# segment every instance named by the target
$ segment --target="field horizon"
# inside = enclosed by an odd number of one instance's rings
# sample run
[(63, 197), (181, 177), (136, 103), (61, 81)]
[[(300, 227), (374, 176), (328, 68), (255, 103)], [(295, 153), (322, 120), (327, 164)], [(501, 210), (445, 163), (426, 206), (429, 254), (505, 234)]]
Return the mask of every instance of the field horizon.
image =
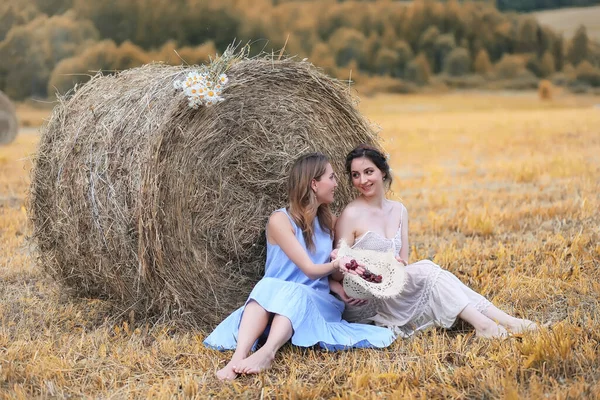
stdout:
[(566, 40), (572, 38), (574, 34), (580, 25), (584, 25), (590, 38), (596, 41), (600, 41), (600, 5), (596, 6), (584, 7), (572, 7), (540, 11), (531, 13), (542, 25), (546, 25), (554, 29), (559, 33), (563, 33)]
[(600, 190), (600, 97), (556, 93), (553, 101), (541, 101), (535, 92), (467, 92), (440, 94), (362, 96), (359, 108), (366, 117), (381, 128), (382, 143), (389, 155), (395, 181), (390, 195), (408, 208), (410, 223), (410, 263), (427, 257), (455, 274), (459, 279), (509, 313), (534, 320), (544, 326), (537, 332), (490, 340), (475, 337), (472, 327), (459, 322), (452, 330), (431, 329), (408, 339), (399, 339), (385, 350), (355, 350), (333, 353), (285, 345), (276, 358), (272, 369), (255, 376), (241, 377), (231, 383), (218, 382), (214, 374), (232, 355), (207, 349), (201, 344), (208, 332), (186, 329), (172, 321), (141, 321), (109, 301), (70, 297), (34, 263), (34, 248), (29, 245), (26, 200), (32, 156), (38, 143), (37, 125), (47, 117), (48, 109), (20, 103), (16, 108), (25, 131), (10, 145), (0, 148), (0, 399), (64, 397), (123, 398), (326, 398), (506, 398), (600, 398)]

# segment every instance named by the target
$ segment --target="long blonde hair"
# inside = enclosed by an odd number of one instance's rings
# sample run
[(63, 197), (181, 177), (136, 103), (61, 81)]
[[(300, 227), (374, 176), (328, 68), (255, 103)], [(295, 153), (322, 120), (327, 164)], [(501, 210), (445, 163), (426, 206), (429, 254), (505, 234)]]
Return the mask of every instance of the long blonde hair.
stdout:
[(320, 153), (311, 153), (302, 156), (297, 159), (291, 169), (288, 180), (288, 194), (290, 205), (288, 210), (290, 215), (294, 221), (302, 230), (304, 239), (307, 247), (310, 251), (314, 251), (315, 247), (314, 240), (314, 229), (313, 224), (315, 216), (318, 217), (321, 228), (333, 237), (333, 216), (328, 204), (324, 204), (318, 205), (316, 196), (311, 187), (312, 179), (319, 181), (325, 173), (327, 166), (329, 162), (326, 156)]

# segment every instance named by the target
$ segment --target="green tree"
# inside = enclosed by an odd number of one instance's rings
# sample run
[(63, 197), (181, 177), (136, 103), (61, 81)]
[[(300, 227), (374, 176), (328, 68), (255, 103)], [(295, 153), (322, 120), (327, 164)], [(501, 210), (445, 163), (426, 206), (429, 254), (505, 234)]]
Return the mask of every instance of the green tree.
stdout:
[(404, 77), (406, 72), (407, 64), (415, 57), (410, 46), (406, 41), (401, 40), (396, 43), (394, 47), (398, 56), (397, 66), (396, 69), (397, 77)]
[(407, 79), (417, 84), (422, 85), (429, 83), (431, 73), (431, 69), (429, 63), (424, 53), (420, 53), (417, 57), (410, 62), (407, 66), (405, 75)]
[(27, 3), (19, 3), (15, 0), (9, 0), (7, 1), (0, 2), (0, 43), (5, 37), (9, 30), (14, 26), (26, 24), (39, 15), (39, 12), (34, 5)]
[(127, 69), (139, 66), (150, 61), (150, 57), (139, 47), (129, 42), (125, 42), (118, 46), (111, 40), (106, 40), (97, 43), (85, 49), (82, 53), (61, 61), (52, 72), (48, 85), (48, 93), (65, 93), (77, 84), (81, 84), (85, 82), (98, 71), (102, 71), (105, 73)]
[(427, 57), (428, 65), (435, 65), (436, 43), (440, 35), (439, 29), (435, 26), (430, 26), (423, 32), (419, 39), (417, 50), (422, 53)]
[(451, 52), (456, 48), (456, 44), (455, 39), (453, 34), (444, 34), (437, 37), (434, 46), (434, 57), (433, 72), (437, 73), (441, 72), (444, 66), (444, 61)]
[(517, 77), (525, 71), (525, 64), (522, 56), (505, 54), (501, 60), (495, 65), (495, 72), (498, 77), (502, 79), (512, 79)]
[(531, 72), (536, 76), (539, 77), (544, 77), (540, 60), (535, 53), (532, 53), (525, 56), (525, 68)]
[(309, 60), (316, 66), (324, 69), (326, 73), (332, 76), (335, 76), (337, 72), (337, 65), (334, 57), (331, 50), (325, 43), (319, 41), (313, 48)]
[[(243, 16), (237, 13), (235, 9), (229, 6), (229, 2), (222, 1), (213, 3), (195, 0), (194, 12), (186, 12), (185, 8), (181, 11), (183, 15), (181, 29), (183, 33), (183, 38), (180, 42), (181, 45), (198, 45), (210, 40), (214, 42), (218, 50), (224, 51), (234, 38), (237, 38)], [(283, 35), (279, 36), (284, 40), (287, 35)]]
[(542, 57), (540, 65), (541, 73), (542, 77), (548, 77), (555, 73), (556, 69), (555, 68), (555, 61), (553, 56), (551, 52), (550, 51), (546, 51)]
[(169, 41), (162, 46), (158, 50), (149, 52), (148, 55), (149, 61), (158, 61), (173, 65), (178, 65), (182, 64), (191, 65), (198, 65), (203, 64), (209, 61), (210, 57), (214, 57), (217, 52), (217, 50), (212, 41), (207, 42), (199, 46), (193, 47), (178, 47), (176, 41)]
[(329, 47), (333, 53), (336, 61), (337, 66), (345, 66), (349, 64), (351, 60), (356, 60), (360, 68), (364, 61), (365, 36), (360, 31), (350, 28), (341, 28), (336, 30), (329, 40)]
[(387, 48), (381, 48), (377, 53), (375, 60), (375, 66), (376, 72), (380, 75), (385, 75), (398, 76), (398, 72), (397, 70), (399, 57), (397, 52), (391, 49)]
[[(118, 44), (135, 37), (138, 21), (139, 11), (138, 4), (133, 0), (106, 0), (100, 1), (74, 0), (73, 10), (81, 17), (91, 20), (103, 39), (111, 39)], [(145, 5), (140, 2), (141, 6)]]
[(481, 49), (477, 54), (474, 63), (474, 68), (476, 73), (485, 76), (492, 71), (493, 67), (490, 61), (489, 55), (485, 49)]
[(88, 45), (98, 40), (98, 33), (89, 21), (76, 20), (72, 14), (67, 14), (51, 17), (41, 16), (27, 24), (14, 27), (9, 31), (5, 39), (0, 45), (0, 60), (10, 60), (10, 63), (0, 63), (0, 83), (10, 97), (19, 100), (31, 96), (46, 97), (47, 84), (51, 73), (57, 63), (76, 54)]
[(568, 63), (564, 65), (562, 71), (564, 74), (566, 76), (571, 79), (575, 79), (576, 75), (576, 73), (575, 69), (572, 64)]
[(69, 10), (73, 7), (73, 0), (34, 0), (35, 5), (39, 11), (49, 16), (58, 15), (62, 14)]
[(381, 42), (382, 46), (389, 47), (395, 46), (394, 45), (398, 39), (396, 32), (394, 28), (391, 24), (391, 23), (388, 22), (383, 24), (384, 27), (383, 32), (381, 36)]
[(465, 75), (470, 73), (471, 63), (471, 57), (468, 49), (462, 48), (455, 48), (448, 55), (444, 61), (444, 70), (448, 75), (456, 77)]
[(576, 66), (583, 61), (587, 59), (588, 55), (588, 50), (589, 40), (585, 26), (581, 25), (577, 30), (575, 34), (570, 43), (570, 45), (567, 58), (568, 58), (569, 62)]
[(364, 45), (363, 53), (365, 58), (365, 65), (367, 69), (371, 71), (375, 71), (378, 69), (377, 64), (377, 58), (381, 50), (385, 48), (389, 49), (394, 47), (392, 43), (392, 46), (387, 46), (383, 45), (380, 37), (373, 31), (366, 39)]
[(565, 42), (562, 36), (558, 36), (556, 40), (553, 42), (553, 46), (551, 51), (555, 61), (555, 66), (557, 71), (561, 71), (565, 62)]
[(516, 48), (517, 52), (524, 53), (528, 53), (537, 51), (538, 47), (538, 23), (534, 18), (530, 17), (523, 17), (519, 19), (517, 31), (517, 44)]
[(590, 85), (595, 87), (600, 86), (600, 69), (594, 66), (588, 61), (584, 60), (577, 66), (575, 71), (577, 80), (584, 82)]

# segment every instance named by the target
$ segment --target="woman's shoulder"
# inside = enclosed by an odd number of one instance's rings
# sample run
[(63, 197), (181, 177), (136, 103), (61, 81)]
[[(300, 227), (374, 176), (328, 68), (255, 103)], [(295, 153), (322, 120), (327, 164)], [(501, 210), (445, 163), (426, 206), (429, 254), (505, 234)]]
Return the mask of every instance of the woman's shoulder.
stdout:
[(342, 211), (339, 218), (342, 219), (342, 218), (347, 219), (353, 219), (361, 215), (362, 215), (362, 210), (364, 210), (364, 205), (355, 199), (346, 205)]
[(279, 226), (289, 226), (293, 228), (292, 219), (288, 212), (286, 208), (281, 208), (272, 212), (272, 213), (269, 217), (267, 224), (268, 227)]
[(403, 203), (395, 200), (389, 200), (388, 198), (388, 200), (391, 204), (393, 208), (393, 209), (397, 210), (402, 213), (408, 212), (407, 211), (407, 210)]

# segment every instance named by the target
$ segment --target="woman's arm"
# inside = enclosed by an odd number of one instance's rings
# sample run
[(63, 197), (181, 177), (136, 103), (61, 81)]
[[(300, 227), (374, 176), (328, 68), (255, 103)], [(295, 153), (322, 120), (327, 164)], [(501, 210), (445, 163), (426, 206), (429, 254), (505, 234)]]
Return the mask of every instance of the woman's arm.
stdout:
[(328, 275), (339, 268), (345, 269), (345, 266), (340, 259), (330, 262), (322, 264), (314, 264), (296, 237), (291, 224), (287, 216), (282, 212), (275, 212), (269, 219), (267, 226), (267, 239), (269, 243), (278, 245), (296, 266), (306, 275), (311, 279), (317, 279), (322, 277)]
[(402, 206), (402, 219), (401, 236), (402, 246), (399, 253), (399, 257), (406, 266), (408, 262), (409, 252), (408, 227), (408, 213), (406, 207)]
[(332, 276), (329, 276), (329, 279), (330, 291), (338, 295), (344, 302), (344, 298), (347, 298), (347, 296), (343, 288), (343, 287), (342, 283), (336, 280), (332, 279)]
[[(339, 248), (341, 240), (343, 240), (350, 246), (354, 243), (355, 237), (354, 230), (352, 226), (351, 215), (351, 211), (346, 207), (340, 216), (337, 220), (335, 225), (334, 246), (335, 248)], [(332, 273), (332, 278), (337, 281), (341, 281), (343, 279), (343, 275), (340, 271), (336, 271)]]

